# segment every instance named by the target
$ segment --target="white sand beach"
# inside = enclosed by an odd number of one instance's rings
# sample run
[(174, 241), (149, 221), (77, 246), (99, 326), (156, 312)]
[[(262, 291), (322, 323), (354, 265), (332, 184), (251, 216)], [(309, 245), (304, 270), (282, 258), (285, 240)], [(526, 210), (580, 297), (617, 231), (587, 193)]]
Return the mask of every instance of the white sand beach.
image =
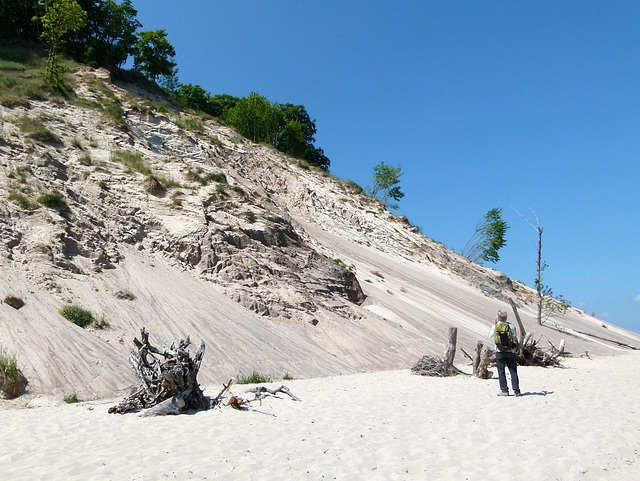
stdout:
[[(301, 401), (282, 395), (267, 398), (243, 412), (226, 407), (198, 413), (163, 417), (141, 417), (137, 414), (113, 415), (106, 411), (120, 399), (25, 408), (24, 401), (0, 401), (0, 471), (2, 480), (124, 480), (195, 479), (415, 480), (483, 480), (499, 478), (522, 480), (634, 480), (640, 469), (640, 352), (607, 357), (564, 359), (564, 368), (521, 367), (519, 371), (524, 397), (498, 397), (497, 379), (481, 380), (468, 376), (433, 378), (411, 375), (408, 369), (283, 382)], [(248, 400), (247, 385), (234, 385), (231, 392)], [(206, 386), (205, 394), (215, 396), (222, 386)]]

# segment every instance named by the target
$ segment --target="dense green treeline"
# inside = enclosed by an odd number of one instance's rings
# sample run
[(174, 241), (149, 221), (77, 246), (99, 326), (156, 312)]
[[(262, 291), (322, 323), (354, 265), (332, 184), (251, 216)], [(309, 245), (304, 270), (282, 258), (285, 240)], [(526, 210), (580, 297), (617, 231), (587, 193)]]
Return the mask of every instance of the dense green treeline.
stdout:
[[(55, 69), (61, 68), (55, 63), (59, 49), (79, 62), (96, 67), (121, 68), (129, 59), (133, 59), (133, 69), (142, 73), (150, 80), (160, 84), (169, 95), (184, 106), (201, 111), (216, 117), (237, 129), (240, 134), (255, 142), (268, 143), (280, 151), (328, 170), (330, 163), (323, 150), (314, 146), (316, 130), (315, 121), (311, 119), (304, 106), (272, 102), (256, 93), (252, 93), (247, 97), (239, 98), (226, 94), (213, 96), (198, 85), (183, 85), (178, 82), (175, 49), (167, 39), (166, 30), (139, 31), (142, 25), (137, 18), (137, 11), (130, 0), (0, 0), (0, 38), (22, 38), (33, 45), (43, 39), (48, 45), (53, 65), (47, 65), (47, 74), (52, 83), (62, 81)], [(51, 19), (62, 11), (77, 9), (83, 10), (81, 23), (69, 23), (70, 27), (52, 44)]]

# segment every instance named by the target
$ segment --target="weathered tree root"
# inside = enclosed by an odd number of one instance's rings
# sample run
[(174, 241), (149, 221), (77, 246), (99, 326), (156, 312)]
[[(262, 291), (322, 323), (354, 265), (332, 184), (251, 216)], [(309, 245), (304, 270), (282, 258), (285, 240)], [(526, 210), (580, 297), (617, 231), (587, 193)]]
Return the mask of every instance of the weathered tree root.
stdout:
[(177, 346), (173, 343), (168, 347), (164, 345), (162, 351), (149, 344), (149, 333), (142, 327), (141, 334), (141, 340), (134, 338), (133, 343), (139, 350), (131, 352), (129, 358), (141, 382), (140, 388), (117, 405), (110, 408), (108, 413), (123, 413), (135, 411), (142, 409), (155, 408), (145, 415), (157, 415), (178, 414), (187, 410), (206, 410), (219, 401), (227, 386), (218, 398), (212, 399), (205, 397), (197, 381), (197, 374), (201, 364), (205, 349), (205, 343), (201, 343), (193, 359), (187, 349), (190, 343), (190, 339), (180, 340)]

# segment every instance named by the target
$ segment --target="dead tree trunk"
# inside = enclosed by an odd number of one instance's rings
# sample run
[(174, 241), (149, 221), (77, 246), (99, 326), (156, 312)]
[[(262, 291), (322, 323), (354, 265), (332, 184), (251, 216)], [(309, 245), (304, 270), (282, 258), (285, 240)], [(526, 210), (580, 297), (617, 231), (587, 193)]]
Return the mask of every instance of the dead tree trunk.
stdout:
[(474, 356), (472, 363), (473, 369), (473, 375), (476, 375), (480, 363), (482, 350), (483, 346), (483, 342), (479, 340), (478, 339), (477, 343)]
[(196, 379), (205, 350), (204, 341), (199, 347), (195, 355), (192, 359), (187, 349), (190, 343), (190, 339), (180, 340), (177, 346), (173, 343), (168, 347), (164, 345), (162, 351), (149, 344), (149, 333), (143, 328), (141, 332), (141, 340), (134, 338), (133, 343), (139, 350), (131, 352), (129, 358), (141, 382), (140, 388), (125, 399), (119, 404), (110, 408), (108, 413), (124, 413), (157, 406), (152, 415), (176, 414), (190, 409), (199, 410), (208, 409), (211, 405), (211, 401), (205, 397)]
[(453, 365), (453, 361), (455, 357), (456, 348), (457, 340), (457, 328), (453, 327), (449, 327), (448, 342), (445, 352), (443, 356), (443, 361), (446, 367), (450, 367)]
[(427, 376), (452, 376), (461, 372), (453, 366), (453, 362), (455, 355), (457, 336), (457, 328), (451, 327), (449, 331), (448, 343), (444, 354), (442, 358), (433, 357), (428, 355), (423, 356), (411, 369), (411, 373)]
[(480, 362), (477, 369), (474, 373), (476, 377), (483, 379), (487, 379), (491, 378), (493, 373), (490, 371), (488, 371), (488, 367), (492, 359), (493, 350), (487, 348), (485, 349)]
[(523, 347), (524, 349), (525, 337), (526, 333), (523, 324), (521, 320), (516, 306), (513, 300), (509, 297), (508, 301), (513, 309), (516, 320), (518, 324), (519, 335), (518, 338), (518, 345), (517, 352), (518, 350), (518, 355), (522, 355)]

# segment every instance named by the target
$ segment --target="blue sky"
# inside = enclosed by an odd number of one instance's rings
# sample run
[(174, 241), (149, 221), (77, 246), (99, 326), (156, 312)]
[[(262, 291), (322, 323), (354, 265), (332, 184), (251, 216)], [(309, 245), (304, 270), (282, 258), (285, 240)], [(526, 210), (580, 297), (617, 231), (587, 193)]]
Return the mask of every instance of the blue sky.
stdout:
[(273, 102), (303, 104), (317, 125), (316, 143), (331, 160), (331, 174), (369, 186), (374, 166), (381, 162), (402, 167), (401, 188), (405, 195), (397, 212), (422, 228), (424, 234), (459, 252), (473, 232), (476, 223), (490, 208), (499, 207), (510, 227), (497, 269), (533, 287), (536, 270), (537, 234), (510, 206), (535, 222), (531, 209), (537, 213), (543, 229), (544, 282), (575, 305), (609, 322), (640, 333), (640, 193), (640, 2), (632, 1), (354, 1), (247, 1), (173, 0), (133, 0), (144, 30), (164, 28), (176, 50), (180, 83), (198, 84), (213, 94), (225, 93), (241, 97), (256, 91)]

